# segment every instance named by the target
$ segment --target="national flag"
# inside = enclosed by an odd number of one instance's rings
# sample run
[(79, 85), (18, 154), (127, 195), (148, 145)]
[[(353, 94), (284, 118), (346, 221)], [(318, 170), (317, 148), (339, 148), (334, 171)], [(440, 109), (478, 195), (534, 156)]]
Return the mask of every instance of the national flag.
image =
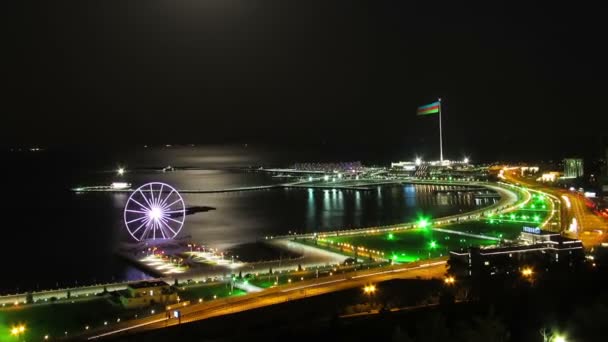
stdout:
[(440, 103), (441, 102), (437, 101), (430, 104), (418, 107), (417, 111), (417, 115), (425, 115), (439, 113), (440, 105)]

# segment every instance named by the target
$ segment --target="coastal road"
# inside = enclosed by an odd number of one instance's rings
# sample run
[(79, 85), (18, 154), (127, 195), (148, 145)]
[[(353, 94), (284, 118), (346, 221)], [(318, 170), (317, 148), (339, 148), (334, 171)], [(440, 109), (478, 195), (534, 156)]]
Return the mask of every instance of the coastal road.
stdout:
[(513, 183), (518, 183), (527, 187), (548, 193), (553, 195), (560, 199), (562, 203), (561, 207), (563, 212), (561, 217), (567, 219), (563, 222), (563, 226), (567, 231), (574, 218), (576, 223), (576, 232), (566, 232), (576, 238), (580, 239), (585, 247), (591, 247), (599, 244), (605, 241), (608, 234), (608, 222), (592, 212), (585, 204), (585, 198), (580, 195), (573, 192), (546, 186), (517, 176), (517, 171), (508, 171), (504, 173), (507, 180)]
[(186, 306), (180, 309), (181, 315), (181, 322), (175, 318), (167, 318), (167, 313), (159, 314), (136, 320), (125, 322), (110, 329), (93, 332), (86, 335), (79, 336), (80, 339), (96, 340), (116, 336), (120, 334), (131, 334), (148, 330), (160, 329), (166, 327), (244, 311), (306, 298), (324, 294), (363, 286), (393, 279), (408, 279), (419, 278), (424, 279), (439, 278), (445, 275), (447, 258), (437, 259), (403, 265), (395, 265), (386, 267), (354, 272), (294, 283), (286, 286), (276, 287), (239, 297), (235, 297)]

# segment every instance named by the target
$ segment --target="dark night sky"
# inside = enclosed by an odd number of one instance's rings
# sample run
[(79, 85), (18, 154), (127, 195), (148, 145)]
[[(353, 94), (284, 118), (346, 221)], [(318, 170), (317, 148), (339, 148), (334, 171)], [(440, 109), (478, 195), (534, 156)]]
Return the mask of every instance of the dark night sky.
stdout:
[(129, 142), (275, 142), (284, 139), (289, 143), (349, 142), (376, 145), (436, 144), (436, 119), (415, 117), (415, 108), (440, 96), (445, 99), (445, 139), (451, 151), (472, 150), (480, 154), (496, 150), (497, 155), (528, 149), (540, 153), (595, 148), (600, 136), (608, 131), (605, 106), (605, 17), (597, 2), (577, 1), (561, 5), (557, 2), (513, 4), (488, 1), (475, 4), (452, 1), (283, 1), (229, 0), (57, 1), (3, 3), (2, 82), (6, 85), (1, 97), (1, 143), (79, 143), (108, 141)]

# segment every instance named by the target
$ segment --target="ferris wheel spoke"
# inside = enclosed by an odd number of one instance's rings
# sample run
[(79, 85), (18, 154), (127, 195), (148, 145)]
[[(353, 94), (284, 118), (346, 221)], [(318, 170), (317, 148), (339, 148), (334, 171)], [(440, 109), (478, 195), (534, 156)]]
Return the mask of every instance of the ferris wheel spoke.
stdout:
[(160, 229), (161, 234), (163, 237), (163, 239), (166, 239), (167, 238), (164, 230), (162, 226), (163, 225), (159, 223), (158, 225), (159, 231)]
[(164, 208), (170, 209), (168, 208), (170, 208), (175, 204), (183, 200), (180, 198), (179, 198), (170, 204), (165, 206)]
[(173, 188), (168, 194), (162, 201), (159, 205), (165, 208), (167, 202), (170, 197), (175, 191)]
[(150, 192), (150, 203), (153, 204), (155, 203), (154, 195), (154, 191), (153, 188), (152, 183), (149, 184)]
[(133, 198), (129, 199), (134, 202), (140, 206), (141, 206), (142, 209), (148, 210), (150, 208), (148, 207), (147, 207), (139, 202)]
[(126, 212), (131, 212), (136, 213), (147, 214), (147, 211), (136, 210), (130, 209), (125, 209)]
[(127, 225), (131, 223), (139, 221), (143, 219), (144, 220), (148, 217), (146, 216), (141, 216), (137, 218), (126, 222), (127, 224)]
[(166, 218), (167, 219), (175, 222), (181, 224), (184, 222), (182, 221), (176, 220), (168, 216), (164, 218)]
[(148, 207), (151, 207), (152, 206), (150, 202), (143, 192), (142, 192), (141, 188), (137, 190), (139, 191), (139, 192), (142, 196), (148, 205)]
[(178, 235), (177, 234), (170, 226), (166, 221), (167, 220), (163, 219), (161, 220), (162, 224), (164, 224), (174, 235)]
[(172, 211), (165, 211), (164, 214), (180, 213), (182, 213), (185, 211), (183, 210), (174, 210)]
[(145, 228), (140, 237), (140, 240), (146, 239), (144, 238), (146, 237), (148, 232), (149, 232), (150, 226), (148, 223), (145, 227)]
[(158, 193), (156, 204), (160, 206), (162, 206), (161, 204), (162, 194), (164, 185), (165, 184), (161, 183), (160, 191)]
[(147, 222), (143, 222), (142, 224), (133, 231), (130, 233), (133, 235), (135, 235), (137, 232), (138, 231), (145, 225), (146, 225)]

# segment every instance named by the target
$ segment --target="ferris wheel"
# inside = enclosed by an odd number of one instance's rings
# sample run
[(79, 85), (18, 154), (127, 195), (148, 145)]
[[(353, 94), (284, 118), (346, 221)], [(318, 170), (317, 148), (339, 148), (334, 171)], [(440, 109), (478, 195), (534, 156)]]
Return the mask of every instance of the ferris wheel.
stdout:
[(124, 213), (124, 220), (126, 228), (132, 237), (137, 241), (161, 239), (171, 239), (175, 238), (182, 228), (185, 220), (185, 205), (182, 197), (176, 189), (167, 184), (158, 182), (152, 182), (141, 186), (131, 194), (125, 206)]

